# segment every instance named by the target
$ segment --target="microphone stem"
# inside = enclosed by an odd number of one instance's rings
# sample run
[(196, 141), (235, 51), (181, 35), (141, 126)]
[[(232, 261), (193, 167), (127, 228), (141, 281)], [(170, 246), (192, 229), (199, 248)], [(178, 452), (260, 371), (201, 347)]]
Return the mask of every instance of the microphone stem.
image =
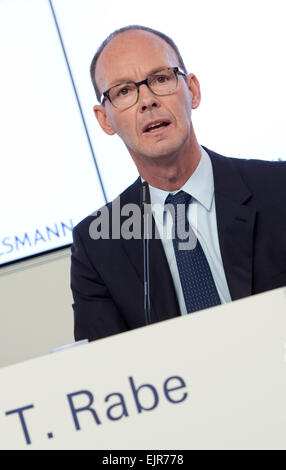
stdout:
[(150, 324), (151, 322), (150, 296), (150, 270), (149, 259), (150, 261), (149, 252), (149, 214), (147, 210), (147, 213), (144, 212), (144, 234), (143, 245), (144, 267), (144, 303), (145, 319), (146, 325)]

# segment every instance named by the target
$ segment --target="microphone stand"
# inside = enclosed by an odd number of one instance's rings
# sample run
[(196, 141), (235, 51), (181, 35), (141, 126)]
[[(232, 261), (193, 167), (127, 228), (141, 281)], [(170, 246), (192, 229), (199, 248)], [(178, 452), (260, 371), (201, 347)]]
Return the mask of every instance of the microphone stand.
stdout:
[(141, 199), (141, 203), (143, 211), (143, 253), (144, 275), (144, 302), (145, 322), (148, 326), (151, 322), (150, 292), (150, 263), (149, 246), (150, 214), (150, 196), (149, 187), (147, 182), (142, 182)]

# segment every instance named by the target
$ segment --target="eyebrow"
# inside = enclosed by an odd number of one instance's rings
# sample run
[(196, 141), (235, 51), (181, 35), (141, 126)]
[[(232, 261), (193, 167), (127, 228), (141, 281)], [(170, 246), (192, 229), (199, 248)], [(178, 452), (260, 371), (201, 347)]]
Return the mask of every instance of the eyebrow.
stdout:
[[(122, 83), (135, 82), (135, 80), (130, 78), (126, 76), (112, 81), (109, 87), (110, 88), (111, 88)], [(150, 72), (145, 76), (147, 77), (150, 75), (163, 69), (171, 67), (170, 65), (165, 65), (157, 67), (156, 67), (150, 70)]]

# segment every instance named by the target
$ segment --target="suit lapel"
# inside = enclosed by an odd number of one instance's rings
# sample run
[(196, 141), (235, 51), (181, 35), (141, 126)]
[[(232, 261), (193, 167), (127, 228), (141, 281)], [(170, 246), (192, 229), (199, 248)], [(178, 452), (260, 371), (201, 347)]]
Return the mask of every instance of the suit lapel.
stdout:
[[(153, 236), (149, 243), (150, 259), (150, 291), (151, 313), (151, 320), (158, 321), (166, 319), (179, 315), (179, 307), (172, 278), (161, 240)], [(121, 245), (127, 256), (134, 268), (142, 284), (142, 299), (138, 299), (138, 302), (142, 301), (142, 306), (144, 299), (144, 282), (143, 259), (143, 239), (133, 239), (127, 240), (124, 236), (121, 240)], [(135, 204), (140, 207), (141, 178), (137, 178), (139, 179), (126, 191), (122, 194), (120, 203), (122, 208), (126, 204)], [(141, 218), (141, 236), (143, 232), (143, 218)], [(152, 216), (152, 224), (155, 229), (155, 222)]]
[(253, 244), (256, 209), (245, 204), (252, 198), (252, 194), (242, 179), (234, 163), (234, 159), (222, 157), (206, 149), (211, 158), (214, 175), (215, 199), (218, 233), (221, 253), (224, 269), (232, 299), (235, 300), (252, 294), (253, 262)]

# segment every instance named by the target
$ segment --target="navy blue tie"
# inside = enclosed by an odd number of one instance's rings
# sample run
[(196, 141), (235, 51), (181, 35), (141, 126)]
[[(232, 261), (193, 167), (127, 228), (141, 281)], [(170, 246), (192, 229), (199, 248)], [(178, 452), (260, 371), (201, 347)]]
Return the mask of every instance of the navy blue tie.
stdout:
[(170, 204), (169, 209), (172, 214), (173, 220), (173, 243), (181, 284), (188, 314), (190, 313), (217, 305), (221, 303), (213, 278), (209, 265), (200, 243), (189, 224), (187, 213), (187, 209), (191, 200), (191, 196), (183, 191), (181, 191), (174, 195), (169, 194), (166, 200), (165, 204)]

